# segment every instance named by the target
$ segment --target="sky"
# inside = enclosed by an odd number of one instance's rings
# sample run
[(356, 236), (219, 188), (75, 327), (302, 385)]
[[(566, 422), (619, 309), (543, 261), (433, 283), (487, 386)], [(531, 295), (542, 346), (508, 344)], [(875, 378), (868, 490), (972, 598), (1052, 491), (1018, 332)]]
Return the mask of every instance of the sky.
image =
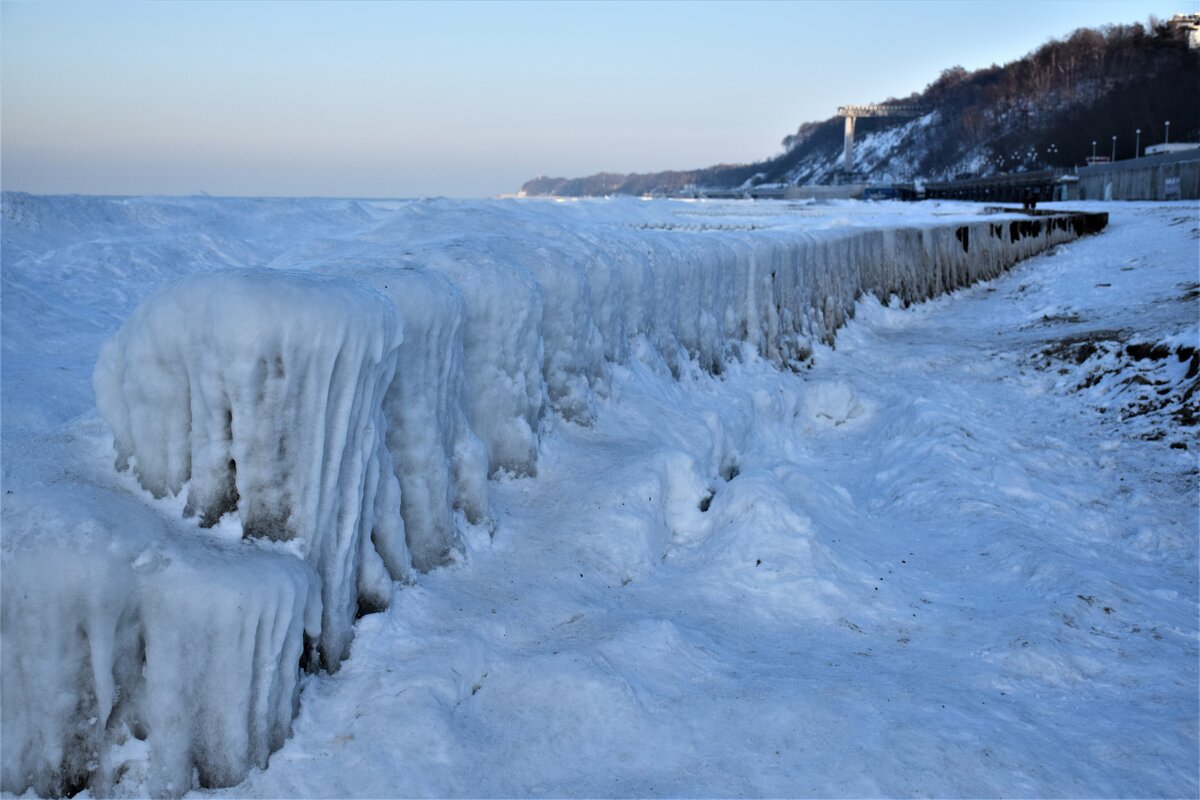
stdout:
[(879, 101), (919, 91), (954, 64), (971, 69), (1009, 61), (1078, 27), (1137, 22), (1200, 10), (1197, 0), (1029, 0), (742, 2), (575, 2), (567, 3), (7, 2), (0, 4), (0, 187), (42, 193), (386, 197), (436, 196), (485, 197), (516, 191), (530, 177), (690, 168), (759, 160), (780, 153), (782, 138), (803, 122), (829, 118), (839, 105)]

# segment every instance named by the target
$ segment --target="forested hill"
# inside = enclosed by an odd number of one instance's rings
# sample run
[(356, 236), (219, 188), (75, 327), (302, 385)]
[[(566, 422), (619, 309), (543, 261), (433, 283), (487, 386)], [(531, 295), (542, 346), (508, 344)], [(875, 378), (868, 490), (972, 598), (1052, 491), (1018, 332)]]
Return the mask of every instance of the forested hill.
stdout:
[[(862, 118), (857, 121), (856, 169), (873, 182), (943, 179), (961, 175), (981, 175), (1083, 164), (1096, 140), (1098, 155), (1110, 155), (1115, 134), (1118, 158), (1132, 157), (1139, 127), (1142, 147), (1164, 141), (1164, 121), (1170, 120), (1170, 140), (1200, 141), (1200, 49), (1189, 49), (1189, 33), (1200, 21), (1200, 14), (1165, 21), (1077, 30), (1068, 37), (1050, 41), (1019, 60), (970, 72), (960, 67), (949, 68), (922, 91), (903, 98), (880, 99), (875, 102), (918, 104), (930, 112), (916, 119)], [(689, 187), (732, 188), (764, 183), (833, 184), (842, 165), (843, 121), (835, 117), (805, 124), (782, 140), (783, 153), (766, 160), (746, 165), (719, 165), (694, 170), (636, 174), (603, 173), (583, 178), (535, 178), (521, 188), (526, 195), (582, 196), (620, 194), (674, 193)]]

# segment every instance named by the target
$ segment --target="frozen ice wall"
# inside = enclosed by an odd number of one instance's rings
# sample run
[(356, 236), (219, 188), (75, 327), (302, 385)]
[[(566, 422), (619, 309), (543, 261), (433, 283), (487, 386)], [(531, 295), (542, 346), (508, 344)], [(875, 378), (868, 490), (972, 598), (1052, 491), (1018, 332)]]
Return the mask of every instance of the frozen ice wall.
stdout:
[(580, 217), (579, 208), (432, 203), (409, 203), (359, 237), (312, 242), (276, 259), (277, 271), (234, 271), (187, 278), (149, 298), (104, 349), (95, 374), (98, 406), (114, 429), (119, 467), (132, 466), (143, 486), (158, 496), (187, 490), (188, 508), (207, 526), (236, 511), (246, 535), (302, 541), (321, 578), (324, 609), (321, 650), (325, 665), (335, 667), (347, 652), (355, 613), (387, 605), (391, 580), (443, 564), (461, 547), (455, 511), (474, 524), (487, 520), (486, 475), (534, 473), (547, 411), (585, 425), (607, 382), (607, 359), (636, 352), (678, 375), (689, 363), (715, 373), (746, 344), (781, 365), (806, 356), (815, 341), (830, 342), (864, 292), (914, 302), (995, 275), (1021, 258), (1076, 235), (1060, 218), (1025, 220), (982, 218), (900, 227), (770, 225), (623, 219), (619, 213)]
[[(278, 259), (276, 266), (342, 276), (372, 288), (391, 300), (404, 320), (405, 338), (398, 349), (397, 373), (386, 393), (383, 410), (388, 426), (387, 440), (401, 489), (401, 511), (412, 564), (422, 572), (449, 562), (461, 548), (458, 512), (467, 524), (492, 526), (488, 498), (489, 450), (468, 421), (469, 398), (464, 363), (464, 329), (467, 316), (462, 290), (444, 274), (420, 267), (402, 247), (381, 244), (324, 240), (306, 245)], [(510, 405), (522, 419), (526, 413), (527, 400)], [(485, 408), (490, 416), (500, 416), (504, 409), (493, 405)], [(487, 401), (495, 403), (495, 394), (487, 394)], [(519, 366), (520, 359), (508, 359)]]
[(320, 632), (320, 602), (313, 570), (295, 557), (245, 544), (223, 544), (174, 536), (151, 511), (131, 500), (95, 490), (68, 498), (48, 491), (7, 503), (2, 592), (3, 647), (0, 652), (2, 787), (20, 793), (30, 786), (42, 796), (58, 796), (87, 786), (102, 796), (124, 777), (119, 771), (130, 755), (145, 750), (143, 779), (154, 794), (179, 795), (191, 787), (195, 768), (204, 785), (229, 785), (242, 780), (251, 767), (262, 766), (289, 734), (298, 703), (299, 665), (306, 637)]
[(463, 340), (465, 306), (458, 288), (441, 274), (378, 257), (328, 259), (320, 268), (371, 286), (392, 300), (404, 318), (405, 340), (399, 348), (396, 374), (385, 396), (383, 409), (388, 425), (387, 441), (401, 488), (401, 508), (412, 565), (422, 572), (447, 563), (462, 546), (454, 512), (459, 511), (470, 524), (490, 524), (487, 490), (488, 451), (467, 422)]
[[(334, 669), (349, 651), (356, 614), (386, 606), (396, 581), (452, 561), (463, 550), (463, 525), (489, 525), (488, 476), (536, 474), (540, 436), (556, 419), (587, 426), (607, 390), (610, 365), (636, 358), (668, 375), (699, 369), (715, 372), (752, 350), (782, 366), (806, 357), (816, 341), (830, 342), (864, 292), (914, 302), (997, 274), (1015, 262), (1082, 232), (1070, 218), (985, 217), (958, 207), (951, 218), (850, 206), (811, 210), (782, 204), (552, 203), (467, 203), (426, 201), (374, 208), (341, 235), (300, 239), (263, 269), (185, 275), (151, 294), (104, 346), (93, 376), (98, 408), (114, 434), (118, 463), (155, 496), (185, 496), (187, 520), (151, 536), (152, 516), (90, 527), (86, 520), (32, 522), (17, 548), (6, 530), (3, 635), (3, 788), (53, 793), (89, 785), (100, 793), (120, 778), (104, 765), (111, 748), (149, 747), (150, 785), (168, 795), (189, 789), (193, 767), (204, 785), (236, 783), (288, 734), (305, 637), (313, 641), (324, 667)], [(201, 526), (242, 530), (241, 547), (206, 544)], [(50, 642), (56, 666), (50, 672), (33, 642)], [(63, 528), (83, 532), (67, 546), (53, 532)]]
[(406, 578), (409, 560), (400, 513), (400, 490), (387, 442), (383, 398), (393, 379), (402, 336), (400, 318), (393, 304), (380, 294), (357, 283), (311, 273), (237, 270), (188, 277), (150, 296), (103, 349), (93, 377), (99, 409), (114, 430), (118, 468), (132, 467), (141, 484), (157, 496), (187, 491), (187, 510), (208, 527), (235, 511), (247, 536), (298, 541), (320, 576), (323, 611), (320, 645), (323, 664), (334, 669), (348, 652), (353, 621), (359, 610), (387, 607), (393, 579)]
[(498, 257), (475, 242), (459, 241), (449, 245), (447, 253), (425, 253), (428, 267), (446, 276), (457, 286), (464, 301), (466, 314), (463, 327), (463, 358), (466, 410), (470, 425), (487, 447), (490, 474), (534, 475), (541, 422), (547, 401), (547, 390), (542, 368), (545, 344), (540, 334), (545, 293), (527, 269)]

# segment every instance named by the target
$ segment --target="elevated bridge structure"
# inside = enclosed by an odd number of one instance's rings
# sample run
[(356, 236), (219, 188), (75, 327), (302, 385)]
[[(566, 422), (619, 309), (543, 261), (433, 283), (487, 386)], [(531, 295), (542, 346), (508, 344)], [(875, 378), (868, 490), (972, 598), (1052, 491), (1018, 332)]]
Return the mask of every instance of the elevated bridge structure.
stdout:
[(1011, 202), (1034, 203), (1059, 199), (1057, 188), (1062, 185), (1066, 173), (1060, 170), (1043, 170), (997, 175), (988, 177), (939, 182), (925, 182), (924, 187), (924, 196), (929, 199), (952, 199), (982, 202)]
[(837, 116), (845, 118), (844, 155), (844, 171), (853, 173), (854, 159), (854, 136), (856, 119), (862, 117), (898, 117), (915, 118), (928, 113), (929, 109), (921, 106), (901, 104), (874, 104), (870, 105), (847, 105), (838, 108)]

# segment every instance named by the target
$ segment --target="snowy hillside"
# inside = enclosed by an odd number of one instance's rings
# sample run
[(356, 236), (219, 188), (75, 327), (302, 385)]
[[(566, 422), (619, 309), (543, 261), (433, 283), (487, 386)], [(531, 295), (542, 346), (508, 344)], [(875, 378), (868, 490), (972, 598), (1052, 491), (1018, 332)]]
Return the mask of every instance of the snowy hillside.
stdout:
[(1119, 207), (1109, 232), (1074, 242), (1086, 219), (986, 214), (967, 204), (345, 201), (53, 198), (6, 194), (3, 201), (3, 762), (4, 791), (182, 794), (236, 784), (229, 796), (853, 794), (1194, 794), (1196, 790), (1196, 556), (1197, 208), (1188, 205)]
[[(844, 120), (838, 117), (806, 122), (782, 140), (782, 153), (753, 163), (629, 175), (607, 172), (581, 178), (540, 177), (525, 183), (520, 190), (530, 196), (680, 195), (694, 193), (697, 188), (731, 189), (760, 184), (822, 185), (863, 181), (879, 184), (925, 180), (949, 180), (961, 174), (985, 175), (1082, 166), (1094, 153), (1088, 143), (1098, 139), (1102, 156), (1111, 135), (1120, 136), (1114, 147), (1117, 159), (1131, 158), (1138, 144), (1200, 140), (1200, 50), (1190, 46), (1190, 33), (1200, 14), (1165, 21), (1078, 29), (1065, 38), (1051, 40), (1031, 53), (1007, 63), (969, 72), (961, 66), (948, 66), (933, 83), (903, 99), (861, 98), (857, 102), (915, 105), (930, 111), (917, 118), (858, 118), (853, 175), (838, 174), (843, 167)], [(1170, 136), (1162, 123), (1171, 119)]]
[[(931, 112), (917, 118), (866, 132), (855, 138), (855, 168), (877, 183), (901, 183), (924, 177), (918, 167), (930, 147), (930, 128), (938, 123), (938, 112)], [(785, 172), (784, 181), (792, 185), (830, 184), (836, 182), (837, 173), (844, 168), (843, 152), (836, 149), (810, 150)]]

